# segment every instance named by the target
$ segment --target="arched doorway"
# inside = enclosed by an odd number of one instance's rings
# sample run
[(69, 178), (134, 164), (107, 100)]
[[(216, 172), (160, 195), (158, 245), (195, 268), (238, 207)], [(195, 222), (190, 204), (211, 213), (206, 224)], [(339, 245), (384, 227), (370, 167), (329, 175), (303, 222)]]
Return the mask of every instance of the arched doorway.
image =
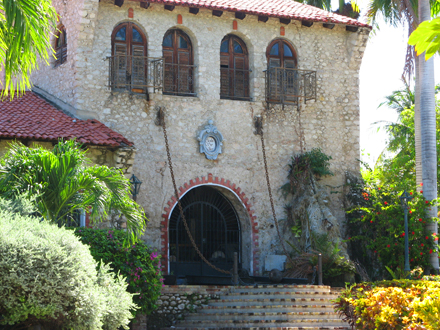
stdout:
[[(230, 270), (233, 265), (233, 259), (234, 251), (238, 253), (240, 264), (241, 260), (241, 231), (239, 218), (235, 209), (228, 199), (217, 189), (207, 186), (199, 186), (187, 192), (181, 199), (183, 211), (191, 233), (201, 253), (213, 264), (221, 269)], [(203, 262), (192, 245), (184, 226), (180, 213), (179, 207), (176, 205), (169, 220), (169, 254), (170, 270), (176, 275), (182, 276), (193, 275), (199, 276), (212, 275), (221, 275), (221, 273), (213, 269)]]

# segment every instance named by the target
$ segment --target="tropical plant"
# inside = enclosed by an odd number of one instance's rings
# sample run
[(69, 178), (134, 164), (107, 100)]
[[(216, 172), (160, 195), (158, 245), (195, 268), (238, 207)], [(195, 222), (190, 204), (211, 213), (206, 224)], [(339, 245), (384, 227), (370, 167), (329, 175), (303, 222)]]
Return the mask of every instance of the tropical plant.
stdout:
[(24, 216), (0, 209), (0, 328), (4, 329), (3, 325), (9, 325), (14, 329), (22, 329), (39, 324), (45, 329), (103, 329), (115, 330), (122, 326), (127, 329), (132, 315), (130, 311), (136, 308), (132, 295), (126, 291), (127, 283), (122, 276), (111, 273), (108, 266), (102, 265), (97, 272), (97, 262), (93, 259), (87, 246), (83, 245), (72, 232), (35, 217)]
[(56, 27), (56, 13), (51, 4), (51, 0), (0, 0), (0, 68), (3, 68), (5, 80), (0, 92), (0, 98), (7, 96), (10, 92), (11, 98), (23, 92), (31, 86), (30, 77), (31, 71), (38, 69), (38, 60), (43, 60), (47, 62), (49, 57), (53, 52), (48, 52), (48, 49), (52, 49), (50, 43), (50, 36), (54, 31)]
[(157, 307), (156, 302), (161, 292), (163, 279), (160, 269), (160, 255), (142, 242), (137, 243), (128, 247), (124, 247), (123, 243), (125, 235), (123, 231), (109, 229), (105, 230), (89, 228), (75, 228), (75, 234), (82, 242), (90, 247), (90, 251), (95, 260), (104, 262), (109, 264), (112, 270), (115, 275), (120, 274), (124, 276), (128, 284), (127, 290), (136, 295), (132, 298), (140, 308), (132, 311), (134, 313), (150, 314)]
[[(346, 16), (356, 19), (359, 17), (359, 8), (357, 4), (357, 1), (353, 0), (346, 3), (345, 0), (339, 0), (338, 2), (339, 6), (335, 13)], [(331, 11), (331, 0), (297, 0), (298, 2), (307, 4), (316, 7), (329, 11)]]
[(0, 195), (13, 200), (15, 196), (26, 193), (34, 198), (35, 206), (41, 216), (48, 221), (60, 223), (66, 221), (70, 213), (82, 209), (90, 213), (92, 221), (105, 221), (111, 209), (117, 210), (125, 216), (130, 235), (133, 240), (140, 236), (144, 229), (146, 218), (142, 208), (130, 198), (130, 183), (124, 176), (120, 170), (103, 166), (87, 166), (91, 163), (86, 157), (86, 151), (82, 150), (80, 145), (74, 141), (59, 141), (52, 151), (41, 148), (30, 148), (18, 143), (11, 144), (9, 150), (0, 161)]
[[(416, 186), (415, 140), (414, 119), (414, 93), (406, 88), (402, 90), (395, 91), (390, 95), (386, 97), (386, 101), (381, 103), (380, 107), (385, 106), (396, 111), (398, 115), (397, 122), (380, 122), (376, 124), (382, 124), (388, 135), (388, 142), (386, 147), (379, 158), (373, 170), (371, 170), (382, 185), (394, 190), (404, 190), (410, 187)], [(437, 139), (440, 139), (440, 108), (437, 103), (436, 113), (437, 111)], [(440, 90), (440, 86), (436, 86), (436, 94)], [(440, 145), (438, 145), (436, 150), (440, 151)]]
[[(347, 214), (347, 232), (352, 258), (357, 259), (368, 269), (370, 277), (380, 279), (386, 276), (385, 267), (391, 269), (393, 273), (397, 273), (404, 269), (404, 244), (405, 238), (404, 221), (404, 212), (399, 199), (401, 192), (382, 184), (378, 184), (377, 176), (371, 175), (369, 176), (364, 175), (365, 181), (361, 183), (352, 183), (347, 197), (351, 206)], [(430, 257), (437, 252), (437, 245), (438, 239), (437, 234), (426, 234), (424, 229), (427, 223), (437, 221), (437, 218), (430, 218), (426, 212), (436, 201), (427, 201), (422, 194), (413, 189), (409, 191), (413, 198), (409, 203), (408, 230), (410, 267), (414, 268), (419, 266), (428, 270), (430, 266)]]
[(294, 245), (290, 242), (287, 242), (289, 245), (296, 253), (291, 259), (293, 263), (288, 265), (288, 269), (284, 275), (289, 277), (300, 278), (306, 278), (312, 275), (317, 268), (318, 264), (318, 255), (321, 254), (322, 260), (323, 283), (330, 285), (339, 285), (340, 280), (336, 279), (339, 275), (356, 274), (356, 269), (354, 263), (346, 258), (341, 252), (339, 245), (339, 242), (334, 243), (329, 240), (328, 235), (324, 234), (318, 234), (312, 232), (311, 251), (301, 251)]
[(440, 17), (432, 19), (431, 21), (425, 21), (420, 24), (415, 31), (412, 32), (407, 43), (414, 46), (418, 56), (425, 52), (425, 59), (428, 60), (429, 59), (440, 50)]
[(330, 161), (332, 157), (325, 154), (318, 148), (314, 148), (311, 150), (300, 154), (296, 154), (291, 158), (291, 162), (289, 165), (289, 171), (288, 176), (289, 182), (282, 186), (282, 189), (285, 195), (290, 193), (294, 195), (304, 190), (304, 187), (310, 184), (310, 180), (318, 180), (325, 176), (334, 174), (330, 170)]
[(336, 300), (335, 309), (339, 314), (353, 326), (360, 329), (395, 330), (396, 329), (424, 329), (433, 330), (438, 329), (439, 323), (439, 308), (440, 286), (439, 282), (406, 280), (394, 280), (392, 281), (386, 281), (357, 284), (346, 288)]
[[(415, 138), (416, 168), (416, 178), (417, 184), (425, 183), (424, 194), (427, 200), (432, 200), (437, 198), (437, 173), (435, 115), (434, 78), (433, 62), (432, 59), (425, 61), (416, 56), (415, 61), (416, 93), (415, 98)], [(420, 23), (429, 19), (440, 11), (440, 2), (431, 0), (406, 1), (380, 0), (372, 0), (370, 6), (368, 13), (371, 22), (375, 22), (378, 15), (382, 14), (386, 22), (394, 25), (407, 23), (409, 31), (408, 36), (413, 32)], [(410, 76), (414, 68), (414, 53), (412, 47), (408, 46), (403, 77), (406, 75)], [(439, 269), (437, 254), (433, 254), (431, 260), (433, 269)], [(432, 222), (426, 228), (433, 233), (438, 231), (436, 222)], [(437, 212), (436, 206), (429, 210), (431, 217), (435, 217)]]

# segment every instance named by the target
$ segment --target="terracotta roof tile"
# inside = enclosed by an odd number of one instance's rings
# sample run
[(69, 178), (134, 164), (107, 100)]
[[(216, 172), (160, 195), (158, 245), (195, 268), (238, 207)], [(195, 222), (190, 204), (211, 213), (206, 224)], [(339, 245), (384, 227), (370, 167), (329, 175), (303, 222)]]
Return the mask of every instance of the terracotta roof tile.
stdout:
[(296, 20), (304, 20), (318, 22), (332, 23), (350, 25), (371, 28), (371, 26), (360, 22), (354, 19), (320, 9), (313, 6), (307, 5), (291, 0), (149, 0), (149, 2), (156, 3), (161, 3), (169, 5), (173, 5), (211, 9), (211, 10), (234, 11), (240, 11), (248, 14), (259, 15), (283, 18), (288, 18)]
[(97, 120), (83, 120), (72, 118), (56, 108), (52, 105), (32, 92), (28, 92), (23, 96), (12, 101), (7, 100), (0, 102), (0, 138), (21, 139), (28, 139), (44, 141), (57, 141), (59, 138), (70, 139), (76, 138), (81, 143), (89, 145), (117, 147), (125, 145), (132, 145), (134, 144), (118, 133), (112, 130)]

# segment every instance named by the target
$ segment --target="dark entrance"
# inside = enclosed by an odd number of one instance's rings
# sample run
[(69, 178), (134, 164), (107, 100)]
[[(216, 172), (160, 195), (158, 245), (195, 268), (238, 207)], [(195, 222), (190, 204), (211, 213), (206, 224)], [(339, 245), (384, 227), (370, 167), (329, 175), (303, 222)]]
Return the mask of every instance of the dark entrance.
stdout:
[[(241, 256), (240, 252), (241, 234), (239, 219), (234, 208), (227, 198), (217, 190), (207, 185), (190, 190), (181, 200), (184, 214), (192, 236), (201, 252), (210, 262), (221, 269), (230, 270), (233, 266), (233, 258), (234, 252), (238, 252), (240, 264)], [(170, 218), (169, 225), (169, 232), (170, 270), (176, 275), (182, 276), (191, 275), (201, 276), (210, 275), (223, 275), (203, 262), (192, 245), (184, 226), (178, 205), (176, 205)]]

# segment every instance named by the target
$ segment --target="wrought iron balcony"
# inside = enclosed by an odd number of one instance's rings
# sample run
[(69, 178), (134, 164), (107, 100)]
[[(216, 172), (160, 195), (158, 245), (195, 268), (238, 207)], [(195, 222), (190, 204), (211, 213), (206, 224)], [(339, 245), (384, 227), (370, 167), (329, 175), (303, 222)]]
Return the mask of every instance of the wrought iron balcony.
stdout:
[(246, 100), (250, 100), (249, 85), (250, 80), (249, 79), (251, 70), (245, 70), (223, 67), (220, 68), (221, 78), (221, 82), (220, 97), (223, 99)]
[(299, 105), (299, 104), (303, 98), (305, 103), (310, 100), (316, 100), (316, 71), (292, 69), (288, 68), (274, 67), (265, 71), (266, 91), (266, 102), (269, 103), (292, 105)]
[(195, 82), (194, 78), (196, 70), (196, 66), (194, 65), (179, 64), (169, 63), (165, 63), (165, 70), (164, 89), (163, 93), (169, 95), (192, 96), (196, 96), (195, 90), (194, 88)]
[(136, 93), (147, 93), (149, 88), (153, 89), (154, 93), (157, 90), (163, 89), (164, 81), (164, 66), (163, 68), (164, 59), (140, 56), (117, 55), (109, 57), (109, 87), (118, 90), (127, 90)]

